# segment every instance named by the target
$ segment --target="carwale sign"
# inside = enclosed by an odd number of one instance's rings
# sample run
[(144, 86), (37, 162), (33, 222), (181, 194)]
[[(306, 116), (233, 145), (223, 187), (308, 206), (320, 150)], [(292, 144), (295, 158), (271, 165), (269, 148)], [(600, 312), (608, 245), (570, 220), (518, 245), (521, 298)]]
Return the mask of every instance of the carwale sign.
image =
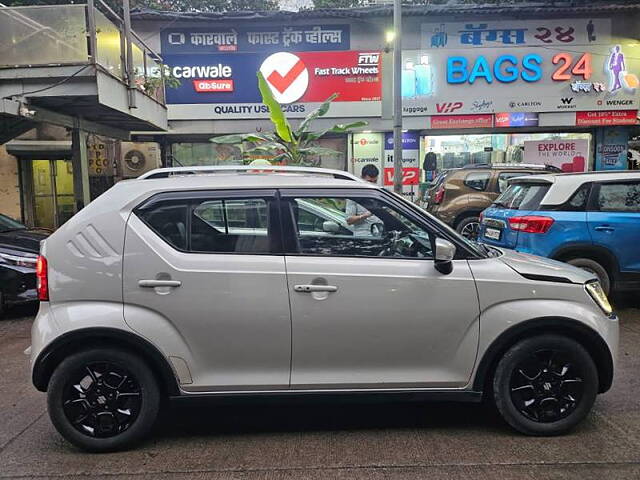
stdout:
[(259, 52), (284, 50), (291, 51), (305, 51), (346, 50), (350, 49), (350, 28), (349, 24), (331, 25), (286, 26), (254, 27), (227, 28), (221, 27), (175, 28), (168, 28), (161, 31), (161, 50), (163, 54), (222, 53), (245, 52)]
[(195, 55), (165, 55), (164, 60), (170, 67), (173, 75), (181, 80), (181, 85), (174, 89), (167, 89), (167, 101), (170, 119), (264, 118), (268, 116), (268, 110), (262, 103), (255, 72), (261, 71), (277, 101), (283, 105), (283, 110), (292, 117), (303, 116), (334, 93), (339, 93), (338, 98), (331, 104), (329, 116), (353, 116), (353, 103), (357, 102), (359, 114), (363, 116), (380, 115), (381, 81), (380, 51), (346, 51), (341, 52), (292, 52)]

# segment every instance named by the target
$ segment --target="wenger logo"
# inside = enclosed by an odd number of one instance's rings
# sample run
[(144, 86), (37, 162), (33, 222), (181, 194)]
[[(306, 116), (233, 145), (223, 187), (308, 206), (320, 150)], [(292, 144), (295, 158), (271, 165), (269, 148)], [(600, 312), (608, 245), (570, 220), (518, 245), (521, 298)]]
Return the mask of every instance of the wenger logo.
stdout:
[(460, 102), (447, 102), (445, 103), (437, 103), (436, 105), (436, 109), (437, 113), (452, 113), (462, 108), (464, 103)]

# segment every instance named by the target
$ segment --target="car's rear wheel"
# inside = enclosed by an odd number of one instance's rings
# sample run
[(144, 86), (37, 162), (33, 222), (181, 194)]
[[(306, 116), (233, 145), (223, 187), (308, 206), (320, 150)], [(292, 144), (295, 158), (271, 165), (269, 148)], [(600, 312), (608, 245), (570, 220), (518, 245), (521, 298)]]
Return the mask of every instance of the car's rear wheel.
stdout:
[(463, 236), (471, 240), (477, 240), (479, 232), (480, 225), (480, 221), (478, 216), (473, 216), (462, 219), (457, 225), (456, 230)]
[(62, 361), (51, 377), (48, 388), (48, 410), (52, 422), (60, 434), (70, 442), (83, 449), (98, 452), (124, 449), (141, 440), (151, 429), (157, 417), (160, 403), (160, 395), (156, 379), (144, 361), (134, 354), (114, 348), (96, 348), (74, 354)]
[(598, 391), (598, 376), (596, 367), (590, 355), (578, 342), (564, 336), (548, 334), (527, 338), (517, 343), (509, 349), (498, 363), (493, 380), (494, 401), (502, 417), (516, 430), (529, 435), (559, 435), (567, 432), (580, 422), (591, 409)]
[(593, 274), (597, 277), (606, 295), (609, 295), (611, 288), (611, 278), (606, 268), (597, 261), (587, 258), (574, 258), (567, 260), (567, 263)]

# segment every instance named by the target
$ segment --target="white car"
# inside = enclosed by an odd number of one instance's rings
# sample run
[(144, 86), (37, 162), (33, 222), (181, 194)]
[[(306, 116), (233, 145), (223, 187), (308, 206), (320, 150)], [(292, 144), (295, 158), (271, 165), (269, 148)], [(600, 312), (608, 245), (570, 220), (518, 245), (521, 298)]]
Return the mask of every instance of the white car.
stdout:
[[(162, 397), (200, 398), (206, 396), (389, 393), (405, 393), (438, 400), (478, 401), (488, 395), (508, 423), (525, 434), (553, 435), (566, 432), (586, 416), (598, 394), (607, 391), (612, 383), (618, 340), (618, 321), (593, 274), (558, 262), (472, 243), (403, 198), (341, 171), (273, 166), (267, 174), (237, 167), (157, 170), (134, 180), (120, 182), (83, 209), (43, 242), (37, 268), (40, 308), (33, 325), (31, 353), (32, 377), (37, 390), (47, 391), (50, 420), (68, 441), (90, 451), (122, 449), (143, 438), (155, 421)], [(355, 235), (343, 224), (347, 202), (354, 202), (380, 219), (380, 229), (370, 235)], [(311, 210), (319, 219), (306, 218)]]

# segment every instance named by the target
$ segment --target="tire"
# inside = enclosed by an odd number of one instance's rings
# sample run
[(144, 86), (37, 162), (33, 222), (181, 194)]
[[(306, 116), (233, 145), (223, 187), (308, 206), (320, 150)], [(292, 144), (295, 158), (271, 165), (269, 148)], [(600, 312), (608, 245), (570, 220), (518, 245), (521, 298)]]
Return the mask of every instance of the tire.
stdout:
[[(63, 360), (53, 373), (48, 386), (48, 410), (52, 423), (64, 438), (81, 449), (94, 452), (105, 452), (125, 449), (141, 441), (154, 425), (160, 407), (160, 394), (157, 381), (148, 365), (137, 356), (124, 350), (112, 348), (96, 348), (76, 353)], [(71, 419), (79, 421), (74, 425)]]
[(478, 216), (471, 216), (463, 219), (456, 225), (456, 231), (467, 238), (475, 241), (478, 237), (478, 232), (480, 224), (480, 220)]
[[(592, 407), (598, 391), (598, 376), (597, 369), (589, 353), (578, 343), (570, 338), (558, 335), (546, 334), (521, 340), (507, 351), (497, 365), (493, 380), (494, 402), (503, 419), (515, 429), (525, 434), (535, 436), (552, 436), (564, 434), (573, 428), (585, 417)], [(533, 378), (537, 369), (540, 373)], [(550, 352), (555, 352), (552, 358)]]
[(565, 261), (576, 267), (580, 268), (596, 275), (597, 276), (604, 291), (608, 295), (611, 289), (611, 278), (606, 268), (596, 261), (588, 258), (574, 258)]

